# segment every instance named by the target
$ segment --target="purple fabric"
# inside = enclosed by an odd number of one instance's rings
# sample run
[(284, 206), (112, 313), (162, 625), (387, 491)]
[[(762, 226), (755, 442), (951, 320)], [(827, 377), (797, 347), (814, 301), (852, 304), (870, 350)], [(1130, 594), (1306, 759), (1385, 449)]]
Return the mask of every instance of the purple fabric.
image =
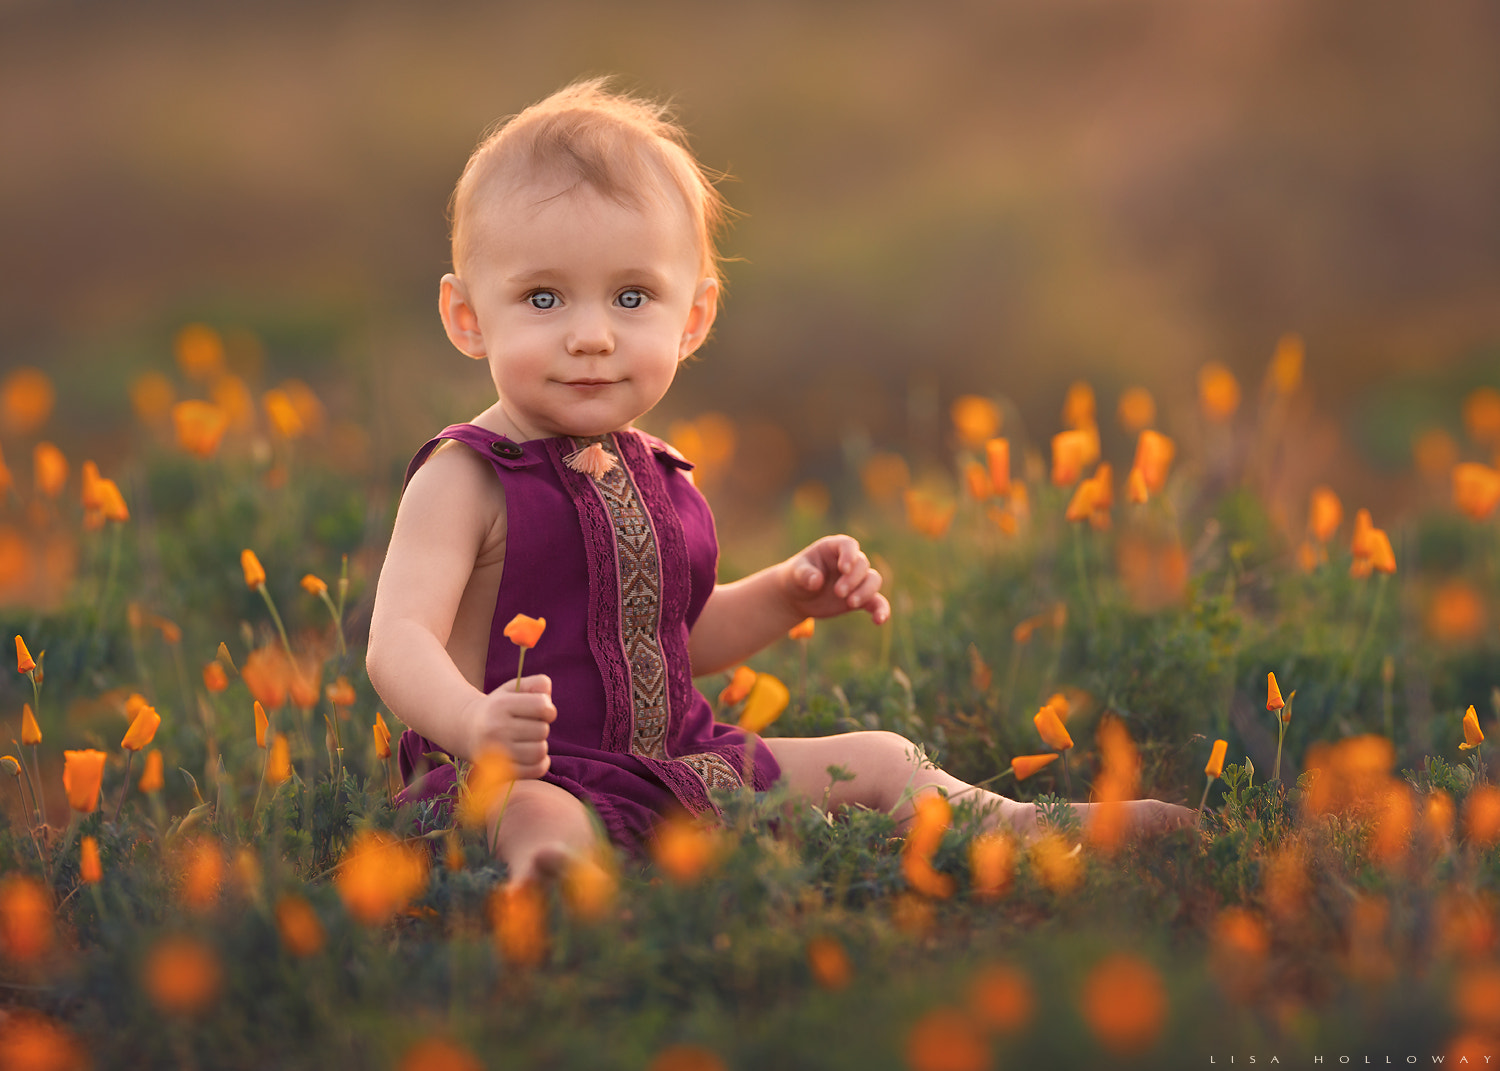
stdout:
[[(550, 770), (544, 777), (593, 806), (613, 842), (632, 852), (641, 849), (661, 815), (675, 809), (718, 814), (708, 788), (743, 783), (747, 733), (713, 719), (711, 705), (693, 685), (687, 649), (689, 631), (714, 588), (717, 559), (716, 535), (709, 505), (679, 470), (692, 468), (653, 437), (629, 430), (603, 437), (602, 444), (620, 460), (615, 473), (597, 480), (569, 469), (563, 459), (586, 441), (562, 437), (515, 443), (471, 424), (449, 426), (419, 451), (406, 472), (408, 480), (443, 438), (464, 443), (490, 461), (505, 491), (507, 518), (507, 549), (492, 625), (484, 682), (486, 692), (515, 677), (518, 650), (501, 632), (517, 612), (547, 619), (546, 632), (526, 657), (525, 673), (550, 675), (558, 715), (549, 732)], [(458, 775), (454, 765), (435, 765), (424, 756), (437, 746), (409, 729), (400, 739), (399, 763), (405, 784), (398, 803), (435, 799), (448, 815)], [(755, 740), (751, 786), (768, 789), (781, 776), (774, 755)]]

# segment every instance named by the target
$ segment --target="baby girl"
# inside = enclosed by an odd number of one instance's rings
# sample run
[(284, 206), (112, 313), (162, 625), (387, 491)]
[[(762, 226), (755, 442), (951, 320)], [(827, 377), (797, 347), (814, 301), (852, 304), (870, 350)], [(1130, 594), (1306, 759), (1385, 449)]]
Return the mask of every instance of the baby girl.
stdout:
[[(367, 658), (370, 678), (392, 711), (411, 728), (400, 739), (405, 799), (452, 800), (458, 769), (432, 760), (437, 752), (469, 761), (495, 749), (509, 756), (516, 780), (489, 817), (490, 843), (516, 883), (553, 872), (595, 848), (598, 827), (619, 847), (638, 849), (666, 813), (715, 814), (712, 791), (749, 784), (760, 791), (780, 781), (815, 806), (867, 805), (909, 820), (915, 792), (937, 789), (976, 796), (987, 825), (1033, 829), (1035, 808), (971, 786), (923, 761), (909, 740), (883, 730), (765, 741), (716, 720), (692, 678), (734, 667), (803, 620), (862, 610), (879, 626), (891, 616), (879, 573), (849, 535), (825, 536), (789, 559), (731, 584), (716, 584), (717, 545), (712, 515), (693, 483), (691, 462), (632, 425), (664, 397), (680, 364), (703, 344), (716, 320), (720, 291), (715, 241), (726, 212), (721, 198), (660, 105), (611, 93), (596, 79), (569, 86), (507, 121), (474, 151), (456, 187), (451, 206), (453, 271), (441, 280), (439, 309), (447, 336), (462, 353), (488, 364), (498, 399), (468, 423), (448, 427), (419, 451), (411, 464), (378, 588)], [(545, 618), (548, 626), (516, 679), (517, 649), (502, 632), (517, 613)], [(1182, 810), (1148, 799), (1128, 804), (1137, 827), (1176, 824)], [(855, 776), (835, 783), (828, 772), (835, 764)]]

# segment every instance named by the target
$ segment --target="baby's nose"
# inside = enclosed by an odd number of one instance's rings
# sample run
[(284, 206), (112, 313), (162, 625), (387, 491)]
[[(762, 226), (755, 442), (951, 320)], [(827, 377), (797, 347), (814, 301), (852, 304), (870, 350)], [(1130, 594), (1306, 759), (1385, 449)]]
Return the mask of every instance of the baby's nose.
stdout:
[(614, 349), (613, 331), (607, 314), (601, 310), (581, 309), (570, 323), (567, 344), (569, 354), (610, 354)]

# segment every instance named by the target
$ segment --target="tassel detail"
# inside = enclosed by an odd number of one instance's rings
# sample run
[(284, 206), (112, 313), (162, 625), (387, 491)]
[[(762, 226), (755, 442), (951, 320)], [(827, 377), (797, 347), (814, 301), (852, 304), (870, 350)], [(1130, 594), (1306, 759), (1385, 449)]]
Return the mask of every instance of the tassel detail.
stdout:
[(615, 468), (616, 460), (598, 441), (567, 455), (563, 460), (565, 464), (574, 471), (597, 479)]

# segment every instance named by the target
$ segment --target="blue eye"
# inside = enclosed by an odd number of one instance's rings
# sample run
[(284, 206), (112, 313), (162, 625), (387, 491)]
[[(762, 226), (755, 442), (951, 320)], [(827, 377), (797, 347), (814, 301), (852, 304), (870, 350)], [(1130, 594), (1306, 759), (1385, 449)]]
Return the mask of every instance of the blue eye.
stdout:
[(637, 289), (628, 289), (620, 294), (617, 299), (618, 304), (628, 309), (639, 308), (648, 299), (645, 293)]
[(549, 310), (556, 307), (559, 299), (557, 295), (550, 291), (541, 290), (528, 295), (527, 300), (534, 308), (541, 310)]

